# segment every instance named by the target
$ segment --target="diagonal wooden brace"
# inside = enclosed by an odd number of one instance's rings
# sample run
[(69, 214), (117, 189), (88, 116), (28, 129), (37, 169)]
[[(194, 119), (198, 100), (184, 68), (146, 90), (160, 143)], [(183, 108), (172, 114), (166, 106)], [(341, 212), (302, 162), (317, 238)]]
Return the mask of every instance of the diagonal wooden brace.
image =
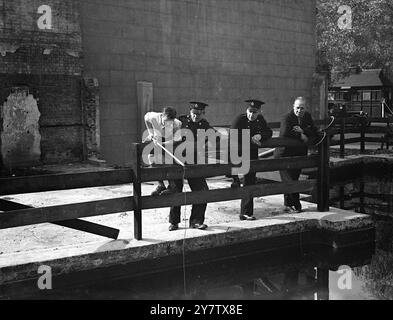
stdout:
[[(118, 237), (120, 230), (112, 228), (83, 220), (77, 219), (69, 220), (64, 221), (54, 222), (52, 224), (80, 231), (89, 233), (116, 240)], [(29, 209), (34, 208), (32, 207), (17, 203), (1, 199), (0, 200), (0, 210), (7, 212), (18, 210)]]

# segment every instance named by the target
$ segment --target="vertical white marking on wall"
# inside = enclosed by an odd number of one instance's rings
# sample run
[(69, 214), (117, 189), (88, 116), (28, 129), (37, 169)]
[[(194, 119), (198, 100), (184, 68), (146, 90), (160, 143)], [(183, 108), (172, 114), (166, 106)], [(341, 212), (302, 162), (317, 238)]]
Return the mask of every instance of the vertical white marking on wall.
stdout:
[(142, 134), (144, 130), (145, 126), (144, 119), (144, 115), (148, 112), (153, 111), (153, 83), (140, 81), (142, 82), (137, 82), (137, 99), (138, 103), (137, 108), (137, 114), (138, 122), (137, 120), (138, 140), (141, 141), (142, 139)]
[(44, 30), (51, 30), (52, 28), (52, 10), (50, 6), (46, 5), (41, 5), (38, 9), (38, 13), (43, 15), (38, 19), (37, 24), (39, 29)]
[(7, 168), (35, 165), (40, 162), (41, 152), (41, 139), (39, 123), (40, 117), (40, 113), (37, 102), (31, 94), (25, 88), (19, 88), (7, 98), (7, 101), (0, 107), (0, 116), (3, 120), (3, 126), (0, 130), (1, 150), (2, 161)]

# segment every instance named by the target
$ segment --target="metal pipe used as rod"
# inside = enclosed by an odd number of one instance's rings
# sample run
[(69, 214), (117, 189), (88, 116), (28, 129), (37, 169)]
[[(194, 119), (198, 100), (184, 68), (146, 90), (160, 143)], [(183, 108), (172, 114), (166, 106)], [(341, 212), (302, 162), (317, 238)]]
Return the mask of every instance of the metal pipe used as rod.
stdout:
[(168, 150), (162, 145), (159, 142), (155, 141), (154, 143), (158, 146), (164, 151), (180, 165), (183, 167), (185, 167), (185, 164), (178, 159), (173, 153)]

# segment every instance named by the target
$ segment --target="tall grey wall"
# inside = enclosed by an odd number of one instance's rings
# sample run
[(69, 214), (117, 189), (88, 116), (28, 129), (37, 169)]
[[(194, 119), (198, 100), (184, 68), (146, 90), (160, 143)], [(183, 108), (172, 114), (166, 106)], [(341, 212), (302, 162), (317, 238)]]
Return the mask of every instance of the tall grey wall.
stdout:
[[(80, 87), (82, 68), (82, 43), (78, 0), (0, 0), (1, 13), (0, 18), (0, 110), (0, 142), (3, 146), (1, 156), (8, 167), (36, 165), (36, 160), (45, 163), (55, 163), (81, 160), (83, 153), (83, 127), (82, 123)], [(10, 117), (14, 109), (31, 115)], [(39, 128), (32, 130), (38, 123), (31, 124), (32, 119), (39, 123)], [(42, 140), (36, 140), (39, 133)], [(33, 150), (30, 158), (28, 150)], [(47, 18), (40, 24), (42, 17)], [(27, 101), (20, 96), (26, 95)], [(45, 14), (41, 10), (45, 6)]]
[(187, 101), (200, 100), (211, 104), (206, 116), (213, 125), (229, 124), (236, 114), (242, 112), (242, 101), (249, 98), (258, 98), (267, 102), (264, 113), (268, 121), (277, 121), (288, 109), (293, 98), (300, 95), (311, 97), (312, 79), (315, 68), (315, 0), (95, 0), (85, 0), (81, 2), (81, 22), (84, 57), (84, 71), (87, 76), (97, 77), (100, 83), (101, 144), (104, 158), (111, 163), (123, 164), (130, 160), (129, 144), (137, 139), (137, 81), (152, 82), (154, 87), (154, 108), (158, 110), (165, 105), (175, 106), (179, 112), (187, 112)]

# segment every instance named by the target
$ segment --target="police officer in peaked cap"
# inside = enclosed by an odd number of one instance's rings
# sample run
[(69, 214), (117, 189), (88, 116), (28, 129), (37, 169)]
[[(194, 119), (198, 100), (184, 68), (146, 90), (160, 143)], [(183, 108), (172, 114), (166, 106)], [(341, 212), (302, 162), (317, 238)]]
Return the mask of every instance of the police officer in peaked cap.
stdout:
[[(262, 142), (272, 138), (273, 134), (272, 129), (268, 127), (267, 123), (261, 112), (262, 107), (265, 103), (262, 101), (253, 99), (245, 101), (246, 112), (238, 116), (234, 121), (231, 127), (231, 131), (236, 130), (238, 131), (238, 142), (239, 150), (242, 150), (242, 130), (250, 130), (250, 160), (258, 160), (259, 149)], [(240, 220), (245, 220), (250, 221), (255, 220), (254, 213), (254, 202), (252, 196), (246, 199), (242, 199), (241, 204)], [(244, 178), (244, 186), (256, 185), (256, 172), (252, 173), (248, 173)], [(232, 188), (240, 187), (240, 180), (236, 175), (232, 184)]]
[[(190, 111), (188, 115), (179, 116), (179, 119), (182, 123), (182, 129), (189, 129), (193, 134), (195, 146), (196, 146), (198, 131), (201, 130), (205, 130), (214, 129), (205, 118), (205, 111), (208, 104), (201, 102), (189, 102)], [(190, 228), (204, 230), (209, 227), (204, 223), (207, 204), (198, 204), (194, 206), (193, 204), (190, 219)], [(170, 210), (170, 215), (169, 219), (170, 225), (169, 230), (172, 231), (177, 230), (180, 222), (181, 211), (181, 207), (172, 207)], [(192, 191), (205, 191), (209, 190), (205, 178), (191, 178), (187, 180)], [(183, 180), (174, 180), (177, 189), (176, 192), (182, 192), (183, 188)]]

